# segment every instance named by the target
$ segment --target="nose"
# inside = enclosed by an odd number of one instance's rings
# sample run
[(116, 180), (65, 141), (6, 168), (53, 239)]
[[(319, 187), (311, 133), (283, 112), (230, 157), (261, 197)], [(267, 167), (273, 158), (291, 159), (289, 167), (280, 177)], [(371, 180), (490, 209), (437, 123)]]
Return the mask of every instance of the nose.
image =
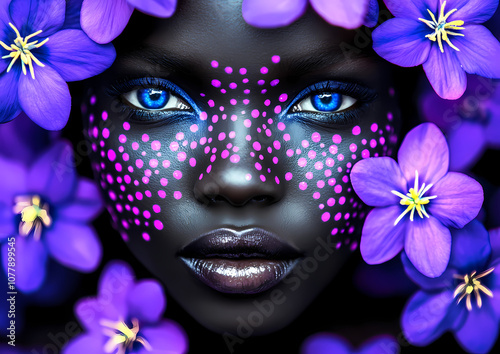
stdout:
[(212, 165), (212, 169), (208, 175), (205, 175), (195, 183), (194, 194), (198, 201), (208, 204), (225, 203), (235, 207), (241, 207), (247, 205), (271, 205), (281, 200), (284, 194), (284, 188), (277, 178), (273, 180), (263, 175), (256, 174), (253, 166), (255, 162), (240, 160), (236, 165), (226, 159)]
[(238, 149), (238, 160), (231, 158), (225, 157), (223, 144), (219, 145), (217, 153), (211, 156), (214, 160), (207, 165), (203, 174), (196, 182), (194, 188), (194, 194), (197, 200), (205, 204), (226, 204), (236, 207), (240, 207), (248, 205), (259, 205), (264, 206), (273, 204), (281, 200), (286, 192), (279, 170), (279, 166), (272, 162), (272, 158), (263, 154), (255, 154), (253, 142), (247, 141), (244, 134), (237, 134), (236, 138), (232, 142)]

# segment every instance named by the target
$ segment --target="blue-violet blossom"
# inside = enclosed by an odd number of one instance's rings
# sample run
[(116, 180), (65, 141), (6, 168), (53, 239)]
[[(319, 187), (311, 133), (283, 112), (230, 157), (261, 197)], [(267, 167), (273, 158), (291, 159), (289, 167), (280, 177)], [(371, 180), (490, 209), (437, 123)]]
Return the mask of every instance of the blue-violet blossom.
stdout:
[(439, 278), (428, 278), (419, 273), (403, 255), (403, 263), (408, 276), (422, 288), (412, 296), (406, 305), (401, 320), (403, 332), (410, 343), (419, 346), (426, 346), (441, 336), (445, 331), (451, 331), (459, 343), (466, 351), (476, 353), (488, 353), (496, 341), (498, 333), (500, 320), (500, 271), (498, 254), (499, 248), (495, 251), (492, 247), (498, 247), (498, 243), (490, 246), (488, 233), (482, 224), (478, 221), (474, 220), (462, 229), (451, 231), (454, 239), (449, 266)]
[(498, 6), (499, 0), (383, 0), (388, 8), (395, 17), (385, 22), (373, 31), (373, 48), (382, 57), (392, 63), (404, 67), (422, 66), (435, 92), (441, 97), (447, 99), (456, 99), (462, 96), (467, 86), (466, 72), (492, 78), (500, 78), (500, 44), (490, 31), (480, 24), (491, 18)]
[(379, 8), (377, 0), (353, 0), (349, 1), (337, 0), (243, 0), (242, 7), (242, 14), (245, 21), (251, 25), (263, 28), (272, 28), (286, 26), (292, 23), (304, 14), (309, 3), (320, 16), (328, 22), (333, 25), (350, 29), (358, 28), (363, 24), (370, 27), (375, 26), (378, 20)]
[(328, 333), (317, 333), (307, 338), (302, 345), (301, 352), (303, 354), (329, 354), (331, 353), (340, 354), (397, 354), (400, 352), (400, 348), (396, 341), (393, 337), (386, 335), (382, 335), (374, 337), (368, 340), (359, 348), (355, 350), (343, 337)]
[(64, 266), (83, 272), (94, 271), (99, 264), (102, 253), (101, 245), (95, 232), (90, 223), (102, 210), (102, 201), (99, 191), (93, 181), (83, 178), (78, 178), (73, 163), (73, 151), (69, 142), (61, 141), (54, 144), (40, 155), (34, 162), (29, 165), (16, 160), (0, 157), (0, 241), (2, 245), (2, 263), (6, 273), (9, 266), (8, 248), (10, 243), (15, 242), (16, 287), (25, 292), (31, 292), (39, 289), (45, 278), (47, 258), (49, 255)]
[(7, 0), (0, 2), (0, 123), (9, 122), (23, 110), (35, 123), (48, 130), (60, 130), (66, 125), (71, 109), (71, 96), (66, 82), (82, 80), (101, 73), (111, 65), (115, 58), (115, 51), (112, 45), (99, 45), (92, 41), (82, 30), (74, 28), (74, 23), (65, 28), (66, 10), (66, 0)]
[(63, 354), (105, 354), (109, 353), (128, 354), (161, 354), (165, 353), (178, 354), (187, 352), (188, 342), (184, 330), (174, 321), (161, 318), (166, 306), (166, 298), (162, 287), (157, 280), (149, 279), (135, 281), (133, 272), (129, 265), (121, 261), (112, 261), (104, 269), (99, 280), (97, 297), (93, 297), (80, 300), (75, 307), (76, 316), (84, 328), (84, 333), (70, 341), (67, 346), (63, 348)]
[(449, 158), (448, 146), (444, 136), (437, 126), (431, 123), (423, 123), (411, 130), (404, 139), (398, 152), (398, 163), (392, 157), (377, 157), (361, 160), (353, 166), (350, 176), (354, 190), (364, 203), (375, 208), (368, 214), (363, 227), (360, 245), (360, 250), (364, 260), (370, 264), (378, 264), (392, 259), (404, 248), (410, 260), (420, 272), (429, 277), (436, 277), (442, 274), (448, 264), (452, 242), (449, 227), (462, 228), (478, 214), (484, 199), (482, 186), (475, 180), (461, 173), (448, 172)]
[(177, 0), (83, 0), (81, 12), (81, 23), (82, 29), (86, 32), (89, 37), (98, 43), (108, 43), (120, 35), (126, 26), (135, 8), (136, 9), (149, 15), (161, 18), (167, 18), (173, 15), (176, 8)]

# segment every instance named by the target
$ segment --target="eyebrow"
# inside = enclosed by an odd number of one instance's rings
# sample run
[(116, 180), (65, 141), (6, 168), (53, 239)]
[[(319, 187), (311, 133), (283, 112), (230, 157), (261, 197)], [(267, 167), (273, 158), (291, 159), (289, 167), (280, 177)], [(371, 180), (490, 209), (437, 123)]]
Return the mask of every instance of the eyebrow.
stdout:
[(138, 61), (149, 64), (153, 67), (159, 67), (163, 71), (167, 71), (168, 73), (175, 72), (184, 75), (192, 75), (194, 71), (191, 69), (200, 65), (189, 58), (176, 55), (165, 51), (165, 49), (148, 46), (149, 47), (143, 47), (126, 54), (122, 58), (124, 63), (130, 62), (134, 63)]

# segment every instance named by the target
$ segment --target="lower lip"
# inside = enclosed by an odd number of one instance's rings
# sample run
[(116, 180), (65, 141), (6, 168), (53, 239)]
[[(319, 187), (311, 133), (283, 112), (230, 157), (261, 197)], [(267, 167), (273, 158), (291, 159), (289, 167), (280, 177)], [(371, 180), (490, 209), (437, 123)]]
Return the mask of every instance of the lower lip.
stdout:
[(197, 259), (195, 258), (181, 258), (198, 279), (208, 286), (222, 293), (241, 294), (256, 294), (267, 290), (278, 284), (290, 271), (297, 262), (296, 260), (246, 259), (234, 260), (236, 259), (214, 258)]

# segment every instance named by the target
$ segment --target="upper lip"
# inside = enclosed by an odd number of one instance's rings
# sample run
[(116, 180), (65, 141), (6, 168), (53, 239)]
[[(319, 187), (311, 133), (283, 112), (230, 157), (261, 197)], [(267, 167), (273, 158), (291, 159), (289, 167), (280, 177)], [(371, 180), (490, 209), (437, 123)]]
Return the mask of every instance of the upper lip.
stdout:
[(291, 259), (301, 257), (301, 252), (294, 247), (278, 238), (275, 234), (260, 228), (253, 228), (241, 231), (237, 231), (227, 228), (220, 228), (201, 235), (201, 236), (186, 246), (179, 252), (179, 256), (186, 258), (221, 258), (236, 259), (240, 258), (245, 259), (251, 258), (274, 259)]

